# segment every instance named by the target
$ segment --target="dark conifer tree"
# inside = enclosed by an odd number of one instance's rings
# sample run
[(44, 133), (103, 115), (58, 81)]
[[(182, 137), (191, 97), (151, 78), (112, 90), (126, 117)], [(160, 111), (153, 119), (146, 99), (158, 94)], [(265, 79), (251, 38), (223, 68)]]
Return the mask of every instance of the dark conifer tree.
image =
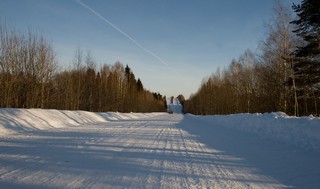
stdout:
[(299, 88), (299, 96), (303, 99), (305, 108), (305, 114), (309, 113), (307, 108), (310, 100), (308, 99), (312, 99), (315, 108), (315, 112), (312, 112), (317, 114), (317, 108), (320, 95), (320, 29), (320, 0), (303, 0), (300, 5), (293, 5), (293, 10), (297, 15), (297, 19), (291, 22), (297, 26), (297, 29), (293, 32), (297, 34), (303, 40), (303, 44), (297, 48), (294, 54), (293, 65), (297, 87)]
[(137, 88), (138, 92), (144, 91), (143, 90), (143, 85), (139, 77), (137, 83)]
[(305, 42), (302, 46), (298, 47), (298, 51), (297, 49), (296, 54), (298, 57), (307, 57), (318, 56), (320, 52), (320, 1), (318, 0), (303, 0), (301, 4), (295, 5), (294, 3), (293, 7), (294, 11), (297, 15), (299, 17), (295, 20), (291, 22), (299, 27), (294, 31), (292, 31), (302, 38)]

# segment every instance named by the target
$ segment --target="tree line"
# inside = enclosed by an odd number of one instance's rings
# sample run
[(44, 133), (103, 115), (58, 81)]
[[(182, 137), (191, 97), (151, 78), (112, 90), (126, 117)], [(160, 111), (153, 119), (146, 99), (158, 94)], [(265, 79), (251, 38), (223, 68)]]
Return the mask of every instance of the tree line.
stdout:
[(278, 1), (274, 9), (274, 17), (271, 22), (267, 25), (267, 34), (265, 39), (261, 43), (259, 47), (259, 53), (255, 54), (248, 50), (237, 59), (233, 59), (228, 67), (221, 70), (219, 69), (208, 78), (204, 80), (197, 92), (184, 102), (184, 111), (195, 114), (220, 114), (266, 112), (282, 111), (290, 115), (294, 115), (299, 116), (312, 114), (319, 115), (320, 105), (320, 10), (320, 2), (317, 0), (303, 0), (300, 4), (292, 6), (293, 10), (297, 16), (293, 18), (291, 9), (284, 6)]
[(26, 34), (21, 33), (0, 24), (0, 107), (5, 108), (43, 108), (73, 110), (102, 111), (139, 112), (145, 112), (166, 111), (166, 102), (165, 97), (158, 93), (153, 93), (145, 89), (140, 79), (136, 78), (130, 67), (117, 62), (113, 65), (104, 65), (99, 69), (96, 68), (96, 64), (90, 53), (85, 54), (79, 49), (77, 50), (71, 68), (61, 70), (58, 65), (52, 45), (42, 36), (30, 31)]

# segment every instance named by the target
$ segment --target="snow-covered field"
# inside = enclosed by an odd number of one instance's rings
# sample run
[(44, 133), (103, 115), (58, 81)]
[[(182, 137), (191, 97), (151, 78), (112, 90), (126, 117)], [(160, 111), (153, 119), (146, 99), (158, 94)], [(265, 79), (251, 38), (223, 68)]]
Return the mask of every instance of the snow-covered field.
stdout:
[(294, 118), (281, 113), (259, 114), (241, 114), (222, 116), (200, 116), (159, 113), (142, 114), (136, 113), (94, 113), (81, 111), (40, 110), (38, 109), (0, 109), (0, 188), (153, 188), (320, 188), (320, 119), (314, 117)]

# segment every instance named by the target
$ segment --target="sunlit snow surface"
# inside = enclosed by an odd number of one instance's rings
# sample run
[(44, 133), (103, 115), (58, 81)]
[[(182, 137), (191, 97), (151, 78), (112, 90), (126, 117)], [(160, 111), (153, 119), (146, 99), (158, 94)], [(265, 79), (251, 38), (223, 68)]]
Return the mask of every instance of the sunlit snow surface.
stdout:
[(70, 111), (27, 109), (0, 109), (0, 188), (142, 188), (318, 188), (320, 184), (320, 130), (320, 119), (314, 117), (294, 118), (281, 113), (259, 114), (240, 114), (224, 116), (198, 116), (177, 114), (155, 113), (145, 114), (131, 113), (127, 114), (119, 113), (93, 113), (82, 111)]

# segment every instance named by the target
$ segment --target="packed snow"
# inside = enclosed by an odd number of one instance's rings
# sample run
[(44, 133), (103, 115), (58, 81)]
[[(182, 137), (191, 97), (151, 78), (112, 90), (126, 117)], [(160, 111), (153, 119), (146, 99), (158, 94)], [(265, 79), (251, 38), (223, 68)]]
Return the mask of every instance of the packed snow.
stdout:
[(217, 126), (235, 129), (241, 131), (249, 133), (253, 133), (263, 138), (276, 140), (282, 142), (299, 146), (306, 150), (311, 150), (320, 151), (320, 118), (312, 116), (306, 117), (291, 117), (282, 112), (274, 112), (276, 113), (254, 114), (241, 114), (206, 116), (198, 116), (200, 120), (209, 123), (205, 125), (210, 125), (213, 123)]
[(283, 113), (253, 114), (240, 114), (221, 116), (201, 116), (160, 113), (120, 113), (116, 112), (96, 113), (81, 111), (72, 111), (29, 109), (0, 109), (0, 188), (157, 188), (320, 188), (320, 119), (312, 116), (299, 118), (287, 116)]

